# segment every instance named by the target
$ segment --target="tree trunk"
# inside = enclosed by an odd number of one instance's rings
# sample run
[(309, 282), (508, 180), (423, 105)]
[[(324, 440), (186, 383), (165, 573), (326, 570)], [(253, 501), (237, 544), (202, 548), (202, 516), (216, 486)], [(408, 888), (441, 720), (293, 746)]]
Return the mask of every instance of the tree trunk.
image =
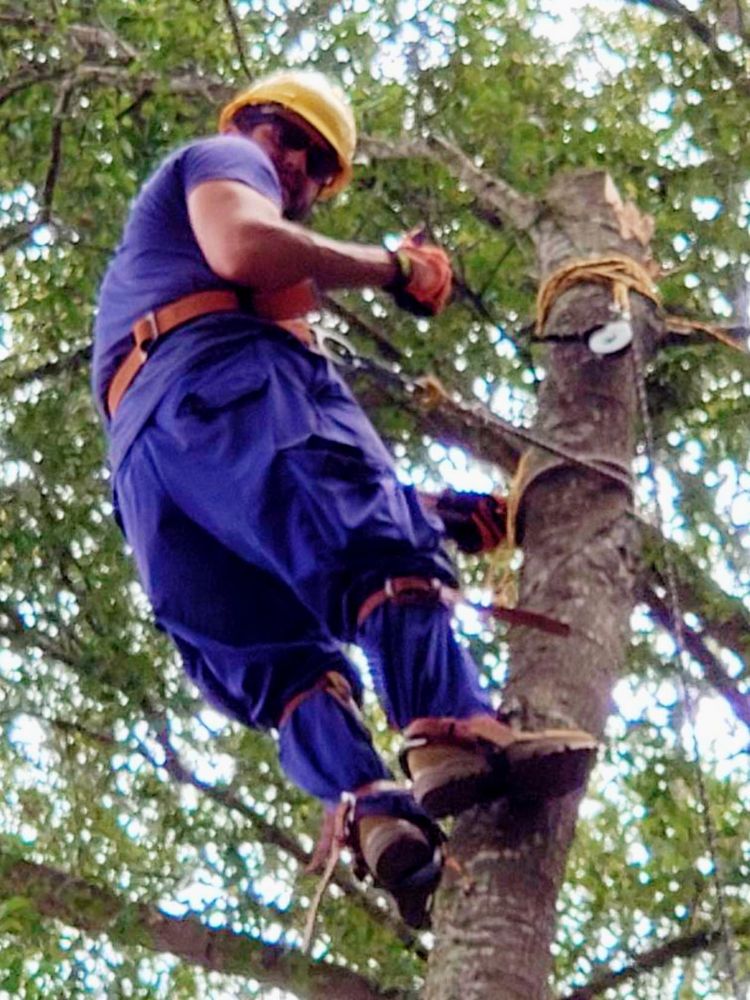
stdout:
[[(528, 728), (579, 726), (601, 738), (609, 711), (612, 689), (625, 660), (638, 546), (629, 490), (616, 482), (537, 450), (526, 456), (527, 478), (520, 509), (524, 557), (519, 604), (570, 623), (571, 636), (560, 638), (525, 628), (514, 628), (510, 635), (511, 664), (503, 705)], [(556, 923), (555, 907), (573, 834), (580, 795), (572, 795), (535, 806), (503, 801), (462, 815), (449, 842), (449, 859), (435, 911), (436, 946), (431, 958), (425, 1000), (542, 1000), (549, 996), (550, 950)], [(601, 357), (592, 353), (581, 335), (607, 321), (612, 298), (609, 286), (582, 282), (561, 295), (552, 307), (545, 332), (555, 331), (544, 361), (546, 375), (540, 392), (535, 434), (577, 454), (629, 471), (634, 456), (637, 401), (632, 349)], [(546, 212), (535, 233), (541, 279), (573, 258), (590, 257), (613, 251), (644, 261), (650, 232), (649, 221), (621, 201), (610, 178), (602, 172), (579, 172), (556, 179), (545, 200)], [(655, 330), (651, 301), (631, 293), (634, 332), (648, 345)]]

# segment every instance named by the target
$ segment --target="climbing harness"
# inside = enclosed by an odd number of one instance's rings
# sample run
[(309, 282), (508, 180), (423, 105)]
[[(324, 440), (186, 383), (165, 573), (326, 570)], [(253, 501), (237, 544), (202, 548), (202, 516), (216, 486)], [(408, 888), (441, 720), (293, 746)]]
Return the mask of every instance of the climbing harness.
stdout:
[(326, 671), (313, 685), (298, 692), (284, 706), (280, 715), (277, 728), (281, 728), (300, 705), (317, 692), (324, 692), (332, 697), (358, 720), (362, 721), (361, 712), (353, 694), (351, 686), (343, 675), (335, 671)]
[(273, 292), (254, 295), (250, 309), (235, 291), (223, 289), (204, 290), (186, 295), (148, 311), (134, 322), (130, 332), (132, 343), (131, 349), (119, 365), (111, 379), (106, 394), (107, 412), (111, 419), (114, 415), (124, 395), (147, 360), (157, 340), (191, 321), (213, 313), (232, 311), (240, 311), (257, 318), (269, 320), (293, 335), (307, 347), (313, 346), (315, 334), (303, 315), (319, 305), (319, 298), (315, 284), (310, 278)]
[(147, 312), (136, 321), (131, 329), (132, 347), (117, 369), (108, 386), (106, 397), (108, 416), (113, 417), (125, 393), (146, 361), (156, 341), (181, 325), (209, 313), (235, 310), (239, 308), (239, 299), (236, 292), (216, 289), (191, 294)]

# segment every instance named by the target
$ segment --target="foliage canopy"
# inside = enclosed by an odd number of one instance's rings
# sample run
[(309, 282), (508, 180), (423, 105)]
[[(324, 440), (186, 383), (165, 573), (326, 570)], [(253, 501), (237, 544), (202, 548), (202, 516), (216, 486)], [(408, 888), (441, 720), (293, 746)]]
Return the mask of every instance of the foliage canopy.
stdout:
[[(657, 221), (654, 245), (666, 306), (674, 312), (747, 326), (750, 261), (750, 15), (745, 0), (627, 4), (584, 5), (577, 26), (542, 0), (483, 0), (246, 2), (33, 0), (0, 11), (0, 238), (3, 298), (0, 307), (0, 774), (0, 996), (271, 997), (274, 986), (304, 997), (312, 987), (308, 962), (289, 963), (272, 945), (297, 944), (315, 882), (301, 871), (320, 822), (317, 807), (282, 781), (270, 739), (227, 724), (195, 699), (167, 642), (156, 632), (111, 515), (102, 438), (89, 398), (87, 360), (96, 289), (134, 193), (168, 149), (213, 129), (217, 104), (249, 77), (285, 63), (313, 65), (340, 78), (352, 94), (366, 138), (349, 193), (318, 213), (314, 225), (334, 235), (370, 242), (420, 223), (451, 249), (460, 279), (456, 304), (433, 324), (398, 315), (382, 296), (338, 295), (321, 322), (346, 332), (362, 353), (377, 354), (376, 329), (409, 375), (433, 372), (451, 389), (520, 422), (533, 416), (543, 357), (529, 335), (537, 280), (527, 234), (486, 210), (437, 155), (402, 156), (401, 141), (442, 135), (489, 173), (539, 198), (559, 170), (600, 166)], [(748, 359), (698, 337), (669, 344), (651, 366), (648, 386), (659, 474), (678, 555), (687, 623), (699, 639), (689, 670), (730, 920), (750, 975), (748, 728), (750, 721), (750, 472)], [(562, 996), (642, 953), (716, 930), (715, 887), (698, 814), (694, 763), (674, 649), (650, 590), (659, 555), (646, 560), (627, 673), (618, 688), (609, 746), (586, 801), (563, 897), (556, 949), (556, 990)], [(401, 997), (418, 991), (429, 941), (413, 941), (371, 889), (363, 890), (341, 869), (323, 904), (313, 957), (353, 971)], [(421, 485), (439, 484), (503, 483), (498, 471), (428, 437), (412, 411), (362, 392), (405, 473)], [(730, 997), (720, 979), (721, 957), (697, 943), (606, 994), (614, 998)], [(500, 687), (506, 666), (501, 635), (467, 623), (466, 637), (493, 687)], [(227, 938), (176, 947), (159, 926), (159, 911), (168, 923), (187, 915)], [(380, 744), (392, 760), (395, 745), (374, 705), (369, 706)], [(482, 582), (486, 567), (466, 560), (465, 581)], [(231, 959), (232, 938), (249, 947)], [(266, 943), (266, 959), (248, 945)]]

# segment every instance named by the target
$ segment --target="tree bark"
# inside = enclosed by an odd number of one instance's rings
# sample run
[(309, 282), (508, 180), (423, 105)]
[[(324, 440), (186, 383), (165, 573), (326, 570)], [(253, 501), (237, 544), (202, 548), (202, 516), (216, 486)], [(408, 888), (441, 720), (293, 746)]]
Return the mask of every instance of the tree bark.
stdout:
[[(610, 706), (612, 688), (625, 659), (639, 542), (628, 490), (618, 483), (535, 450), (527, 455), (528, 478), (520, 509), (524, 557), (519, 604), (570, 623), (571, 635), (565, 639), (519, 627), (510, 633), (511, 662), (503, 707), (529, 728), (581, 726), (601, 738)], [(450, 858), (436, 904), (435, 923), (437, 942), (429, 966), (425, 1000), (542, 1000), (549, 996), (550, 946), (555, 930), (555, 907), (574, 830), (580, 794), (530, 807), (502, 800), (489, 807), (474, 809), (460, 817), (448, 845)], [(608, 320), (611, 296), (607, 287), (582, 282), (563, 294), (552, 306), (547, 327), (556, 337), (547, 348), (535, 433), (566, 449), (629, 470), (634, 457), (637, 398), (631, 349), (609, 356), (595, 356), (580, 335)], [(535, 229), (540, 278), (572, 259), (615, 252), (645, 260), (650, 226), (632, 207), (623, 205), (609, 176), (600, 172), (580, 172), (558, 178), (548, 192), (545, 214)], [(636, 294), (631, 295), (634, 332), (648, 343), (654, 337), (653, 304)]]

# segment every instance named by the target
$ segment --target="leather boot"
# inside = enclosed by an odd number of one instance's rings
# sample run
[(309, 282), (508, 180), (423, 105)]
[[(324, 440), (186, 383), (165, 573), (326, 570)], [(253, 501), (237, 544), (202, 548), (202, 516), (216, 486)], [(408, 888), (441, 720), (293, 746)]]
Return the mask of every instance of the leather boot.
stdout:
[(416, 719), (406, 728), (401, 760), (405, 773), (412, 779), (414, 798), (433, 819), (454, 815), (474, 805), (506, 796), (518, 799), (540, 799), (562, 796), (584, 785), (596, 754), (597, 742), (591, 735), (581, 730), (544, 730), (537, 732), (523, 732), (489, 715), (479, 715), (464, 719), (446, 717)]

